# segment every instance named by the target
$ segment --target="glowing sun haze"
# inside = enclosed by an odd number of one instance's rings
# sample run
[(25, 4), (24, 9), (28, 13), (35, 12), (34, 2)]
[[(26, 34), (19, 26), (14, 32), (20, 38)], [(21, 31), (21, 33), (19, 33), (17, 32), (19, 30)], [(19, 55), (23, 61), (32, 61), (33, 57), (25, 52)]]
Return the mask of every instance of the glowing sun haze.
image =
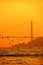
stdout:
[[(29, 36), (30, 36), (30, 23), (32, 19), (33, 23), (33, 36), (43, 36), (43, 30), (42, 32), (43, 28), (43, 1), (41, 0), (5, 0), (7, 1), (3, 0), (0, 0), (0, 36), (2, 33), (3, 37), (5, 35), (6, 36), (7, 35), (11, 36), (9, 35), (20, 36), (26, 36), (24, 35)], [(8, 42), (10, 41), (0, 39), (0, 47), (5, 46), (9, 46)], [(15, 42), (16, 43), (17, 42), (17, 38)]]

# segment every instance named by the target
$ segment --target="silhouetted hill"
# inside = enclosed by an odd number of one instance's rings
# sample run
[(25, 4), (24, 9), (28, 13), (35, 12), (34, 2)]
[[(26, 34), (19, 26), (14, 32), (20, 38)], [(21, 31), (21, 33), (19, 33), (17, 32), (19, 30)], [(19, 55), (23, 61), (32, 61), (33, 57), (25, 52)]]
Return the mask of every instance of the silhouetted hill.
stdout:
[(43, 37), (39, 37), (37, 38), (31, 42), (30, 41), (27, 45), (32, 47), (33, 48), (42, 48), (43, 50)]

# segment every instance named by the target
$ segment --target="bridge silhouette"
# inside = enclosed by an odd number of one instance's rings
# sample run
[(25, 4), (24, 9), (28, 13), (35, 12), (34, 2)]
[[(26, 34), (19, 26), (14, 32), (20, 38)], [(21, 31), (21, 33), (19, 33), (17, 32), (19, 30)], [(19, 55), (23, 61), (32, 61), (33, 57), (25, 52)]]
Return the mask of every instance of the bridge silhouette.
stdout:
[[(11, 39), (16, 38), (21, 38), (19, 39), (24, 38), (22, 39), (26, 38), (24, 39), (29, 38), (30, 38), (32, 42), (33, 38), (34, 38), (36, 38), (40, 36), (36, 36), (34, 37), (33, 34), (33, 23), (35, 22), (31, 21), (30, 21), (30, 24), (31, 28), (30, 26), (31, 31), (30, 35), (31, 33), (31, 36), (25, 36), (27, 35), (23, 36), (12, 36), (14, 35), (10, 36), (8, 35), (4, 36), (0, 34), (0, 38), (3, 39), (10, 39), (13, 38)], [(26, 23), (20, 24), (16, 26), (11, 27), (0, 30), (0, 31), (4, 31), (14, 29), (12, 28), (17, 28), (27, 23), (28, 25), (29, 22), (24, 22)], [(38, 25), (37, 26), (43, 27), (43, 25), (42, 25), (37, 22), (34, 23)]]

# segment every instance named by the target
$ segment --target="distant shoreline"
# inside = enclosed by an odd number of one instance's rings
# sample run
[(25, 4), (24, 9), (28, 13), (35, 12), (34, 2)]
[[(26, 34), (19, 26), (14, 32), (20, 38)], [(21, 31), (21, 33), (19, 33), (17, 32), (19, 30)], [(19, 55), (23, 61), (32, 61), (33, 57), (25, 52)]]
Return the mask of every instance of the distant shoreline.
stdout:
[(9, 55), (6, 54), (4, 55), (0, 55), (0, 57), (20, 57), (31, 56), (36, 56), (34, 57), (42, 56), (43, 58), (43, 54), (24, 54), (26, 55), (22, 54), (7, 54)]

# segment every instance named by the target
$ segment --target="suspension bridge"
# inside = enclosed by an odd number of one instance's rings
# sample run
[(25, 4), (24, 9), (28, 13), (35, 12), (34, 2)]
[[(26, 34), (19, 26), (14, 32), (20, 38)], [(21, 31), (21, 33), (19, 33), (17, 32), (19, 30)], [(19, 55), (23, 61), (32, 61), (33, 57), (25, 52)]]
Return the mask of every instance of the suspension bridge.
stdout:
[[(14, 35), (10, 36), (8, 35), (4, 36), (0, 34), (0, 39), (16, 39), (21, 38), (19, 39), (23, 38), (22, 39), (30, 38), (32, 43), (33, 38), (35, 38), (39, 37), (37, 36), (34, 37), (33, 34), (33, 23), (35, 22), (31, 21), (30, 20), (30, 24), (31, 34), (30, 32), (31, 36), (25, 36), (27, 35), (23, 36), (12, 36)], [(28, 22), (25, 23), (21, 24), (20, 24), (14, 27), (12, 27), (5, 29), (2, 30), (0, 31), (4, 31), (12, 29), (17, 27), (17, 28), (27, 23), (28, 25)], [(38, 26), (43, 27), (43, 25), (40, 24), (36, 22), (34, 23), (38, 25), (36, 26), (40, 25)], [(14, 32), (14, 34), (15, 34), (15, 33)]]

